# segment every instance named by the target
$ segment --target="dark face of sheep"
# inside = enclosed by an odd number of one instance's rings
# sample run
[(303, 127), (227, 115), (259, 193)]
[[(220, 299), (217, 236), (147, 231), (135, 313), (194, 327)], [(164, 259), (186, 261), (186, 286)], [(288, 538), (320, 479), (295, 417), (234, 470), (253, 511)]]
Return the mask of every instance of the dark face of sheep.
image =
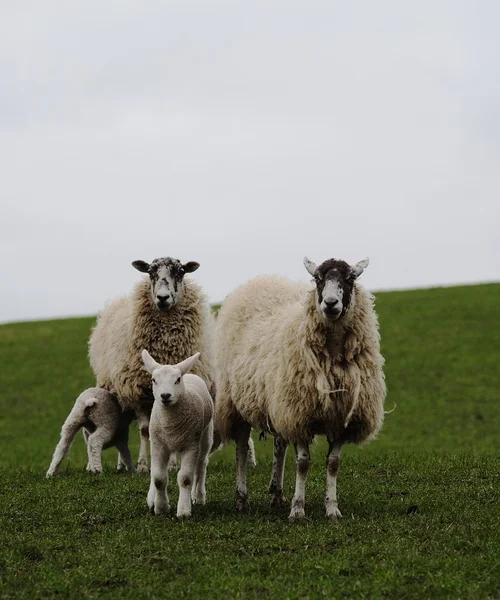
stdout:
[(361, 274), (368, 264), (368, 259), (361, 261), (354, 266), (351, 266), (343, 260), (329, 259), (318, 266), (305, 257), (304, 264), (307, 270), (314, 278), (316, 286), (316, 297), (318, 309), (326, 319), (331, 321), (336, 320), (344, 316), (348, 310), (351, 303), (355, 281)]
[(152, 299), (158, 309), (163, 312), (167, 312), (181, 300), (184, 289), (184, 283), (183, 279), (185, 274), (196, 271), (200, 265), (193, 261), (183, 264), (177, 259), (168, 257), (155, 259), (151, 264), (140, 260), (132, 262), (133, 267), (141, 272), (148, 273), (150, 278)]

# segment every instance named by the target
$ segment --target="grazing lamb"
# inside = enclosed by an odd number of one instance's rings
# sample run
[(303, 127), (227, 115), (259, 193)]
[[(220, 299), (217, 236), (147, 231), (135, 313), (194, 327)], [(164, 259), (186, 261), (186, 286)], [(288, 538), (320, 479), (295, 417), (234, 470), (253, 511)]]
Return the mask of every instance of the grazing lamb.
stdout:
[(56, 473), (62, 461), (68, 453), (72, 442), (78, 431), (82, 428), (87, 441), (88, 460), (87, 471), (98, 474), (102, 472), (101, 456), (102, 450), (115, 445), (119, 452), (119, 464), (123, 464), (128, 471), (134, 471), (132, 460), (128, 445), (128, 434), (130, 422), (136, 417), (133, 411), (123, 411), (115, 395), (105, 390), (98, 388), (89, 388), (80, 394), (75, 402), (74, 406), (62, 427), (60, 441), (56, 448), (46, 476), (51, 477)]
[(309, 445), (318, 433), (328, 438), (326, 514), (330, 519), (342, 516), (337, 506), (336, 483), (342, 445), (349, 442), (358, 444), (374, 438), (382, 426), (384, 413), (383, 406), (386, 391), (382, 367), (384, 362), (379, 349), (379, 336), (373, 296), (355, 282), (368, 264), (368, 258), (352, 267), (344, 261), (331, 259), (317, 266), (305, 257), (305, 268), (314, 277), (315, 289), (274, 276), (256, 278), (239, 287), (227, 297), (219, 313), (216, 337), (217, 393), (215, 424), (223, 440), (236, 440), (237, 481), (236, 504), (238, 510), (248, 510), (245, 448), (252, 426), (275, 435), (273, 468), (269, 490), (272, 506), (283, 505), (283, 474), (287, 443), (294, 443), (296, 450), (296, 485), (290, 513), (290, 520), (304, 519), (305, 483), (310, 464)]
[(167, 257), (155, 259), (151, 264), (140, 260), (131, 263), (136, 269), (150, 276), (137, 283), (131, 295), (117, 299), (101, 313), (89, 341), (89, 358), (99, 387), (115, 390), (122, 407), (136, 411), (141, 435), (141, 442), (137, 470), (147, 472), (148, 427), (153, 399), (150, 376), (145, 372), (141, 359), (141, 352), (144, 347), (164, 364), (176, 364), (200, 350), (200, 358), (193, 371), (201, 377), (211, 391), (213, 386), (213, 363), (212, 350), (214, 321), (206, 298), (201, 289), (194, 281), (184, 278), (185, 274), (198, 270), (199, 263), (193, 262), (182, 264), (179, 260)]
[(150, 424), (151, 462), (151, 482), (147, 498), (148, 507), (156, 514), (167, 513), (170, 507), (166, 490), (168, 480), (167, 469), (170, 457), (174, 452), (180, 456), (180, 468), (178, 475), (179, 496), (177, 510), (177, 518), (186, 518), (191, 516), (191, 502), (204, 505), (206, 500), (205, 481), (209, 453), (213, 442), (213, 402), (206, 385), (200, 377), (187, 373), (199, 358), (200, 354), (196, 354), (176, 365), (159, 365), (144, 348), (142, 356), (145, 368), (152, 376), (154, 400)]

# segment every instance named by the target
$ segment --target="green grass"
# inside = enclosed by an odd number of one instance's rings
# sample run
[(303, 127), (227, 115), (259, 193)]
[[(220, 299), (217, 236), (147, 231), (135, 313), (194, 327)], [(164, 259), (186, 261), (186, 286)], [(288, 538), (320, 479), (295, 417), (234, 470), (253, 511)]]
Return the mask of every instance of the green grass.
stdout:
[[(500, 461), (498, 450), (500, 439), (500, 368), (500, 284), (487, 285), (377, 294), (389, 394), (387, 407), (397, 404), (377, 441), (361, 449), (349, 447), (343, 455), (339, 479), (340, 508), (345, 517), (338, 523), (327, 522), (323, 514), (325, 442), (315, 443), (306, 496), (308, 517), (305, 523), (289, 524), (286, 511), (270, 511), (266, 491), (273, 441), (256, 441), (259, 466), (248, 475), (252, 510), (247, 516), (234, 513), (234, 448), (230, 446), (212, 456), (207, 480), (208, 504), (195, 508), (191, 522), (179, 522), (173, 517), (150, 517), (145, 506), (148, 477), (115, 474), (115, 450), (104, 452), (105, 473), (97, 479), (84, 473), (85, 448), (79, 436), (59, 476), (49, 482), (44, 477), (63, 421), (79, 392), (93, 383), (85, 352), (92, 318), (3, 325), (0, 334), (0, 597), (225, 598), (499, 598), (500, 542)], [(292, 452), (287, 462), (286, 491), (291, 496), (294, 480)], [(169, 486), (172, 504), (178, 497), (173, 477)], [(138, 434), (132, 432), (133, 452), (137, 453)]]

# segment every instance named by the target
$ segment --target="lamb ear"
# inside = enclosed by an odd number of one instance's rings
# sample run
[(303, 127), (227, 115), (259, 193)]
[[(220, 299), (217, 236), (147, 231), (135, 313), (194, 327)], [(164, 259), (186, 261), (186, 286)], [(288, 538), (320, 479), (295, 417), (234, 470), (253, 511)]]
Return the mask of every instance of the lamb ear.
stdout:
[(141, 355), (145, 370), (152, 374), (154, 370), (160, 366), (150, 355), (146, 349), (143, 349)]
[(191, 273), (195, 271), (199, 268), (200, 264), (197, 262), (193, 261), (189, 261), (183, 265), (183, 270), (184, 268), (185, 273)]
[(363, 260), (362, 260), (352, 267), (351, 267), (354, 274), (357, 279), (362, 273), (369, 263), (369, 259), (367, 258)]
[(137, 260), (132, 262), (132, 266), (139, 271), (144, 273), (148, 273), (149, 268), (150, 264), (144, 261), (140, 260)]
[(197, 352), (197, 353), (181, 362), (176, 365), (180, 370), (183, 377), (183, 375), (184, 375), (191, 369), (198, 359), (200, 355), (200, 352)]
[(304, 265), (309, 274), (314, 277), (316, 272), (317, 266), (316, 264), (306, 257), (304, 257), (303, 262)]

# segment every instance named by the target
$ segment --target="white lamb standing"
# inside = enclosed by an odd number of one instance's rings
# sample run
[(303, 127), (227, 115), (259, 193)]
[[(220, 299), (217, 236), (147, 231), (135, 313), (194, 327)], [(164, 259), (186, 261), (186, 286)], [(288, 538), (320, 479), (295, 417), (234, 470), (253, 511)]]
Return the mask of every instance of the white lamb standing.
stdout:
[(310, 464), (309, 446), (316, 435), (325, 435), (328, 441), (325, 508), (327, 516), (333, 519), (342, 516), (338, 508), (336, 483), (342, 445), (346, 443), (359, 444), (374, 438), (382, 426), (384, 414), (383, 405), (386, 392), (378, 328), (373, 296), (356, 282), (368, 263), (368, 259), (351, 266), (342, 260), (328, 259), (318, 266), (305, 257), (304, 264), (313, 279), (314, 289), (277, 276), (259, 277), (242, 285), (226, 298), (219, 313), (216, 338), (217, 395), (215, 425), (223, 440), (236, 440), (237, 477), (236, 504), (238, 510), (247, 510), (249, 505), (246, 480), (247, 442), (252, 427), (274, 434), (274, 462), (269, 490), (272, 506), (284, 504), (283, 477), (287, 444), (294, 443), (296, 451), (296, 484), (289, 519), (304, 519), (305, 484)]
[(180, 457), (180, 468), (177, 478), (179, 490), (177, 517), (181, 519), (191, 517), (191, 502), (204, 505), (206, 500), (205, 480), (209, 454), (213, 441), (213, 417), (214, 405), (206, 384), (199, 376), (187, 373), (200, 357), (199, 352), (176, 365), (160, 365), (143, 349), (142, 358), (145, 368), (152, 376), (152, 382), (154, 401), (150, 422), (151, 480), (147, 501), (149, 509), (156, 514), (167, 513), (170, 509), (167, 491), (169, 458), (175, 453)]
[(83, 429), (87, 444), (88, 460), (87, 470), (98, 475), (102, 471), (101, 454), (104, 449), (115, 446), (119, 452), (120, 460), (127, 470), (133, 472), (134, 468), (128, 444), (128, 435), (130, 422), (136, 417), (133, 411), (123, 411), (115, 395), (101, 388), (89, 388), (79, 395), (61, 430), (61, 438), (54, 452), (52, 460), (46, 476), (51, 477), (56, 473), (62, 461), (68, 453), (72, 442), (79, 430)]

